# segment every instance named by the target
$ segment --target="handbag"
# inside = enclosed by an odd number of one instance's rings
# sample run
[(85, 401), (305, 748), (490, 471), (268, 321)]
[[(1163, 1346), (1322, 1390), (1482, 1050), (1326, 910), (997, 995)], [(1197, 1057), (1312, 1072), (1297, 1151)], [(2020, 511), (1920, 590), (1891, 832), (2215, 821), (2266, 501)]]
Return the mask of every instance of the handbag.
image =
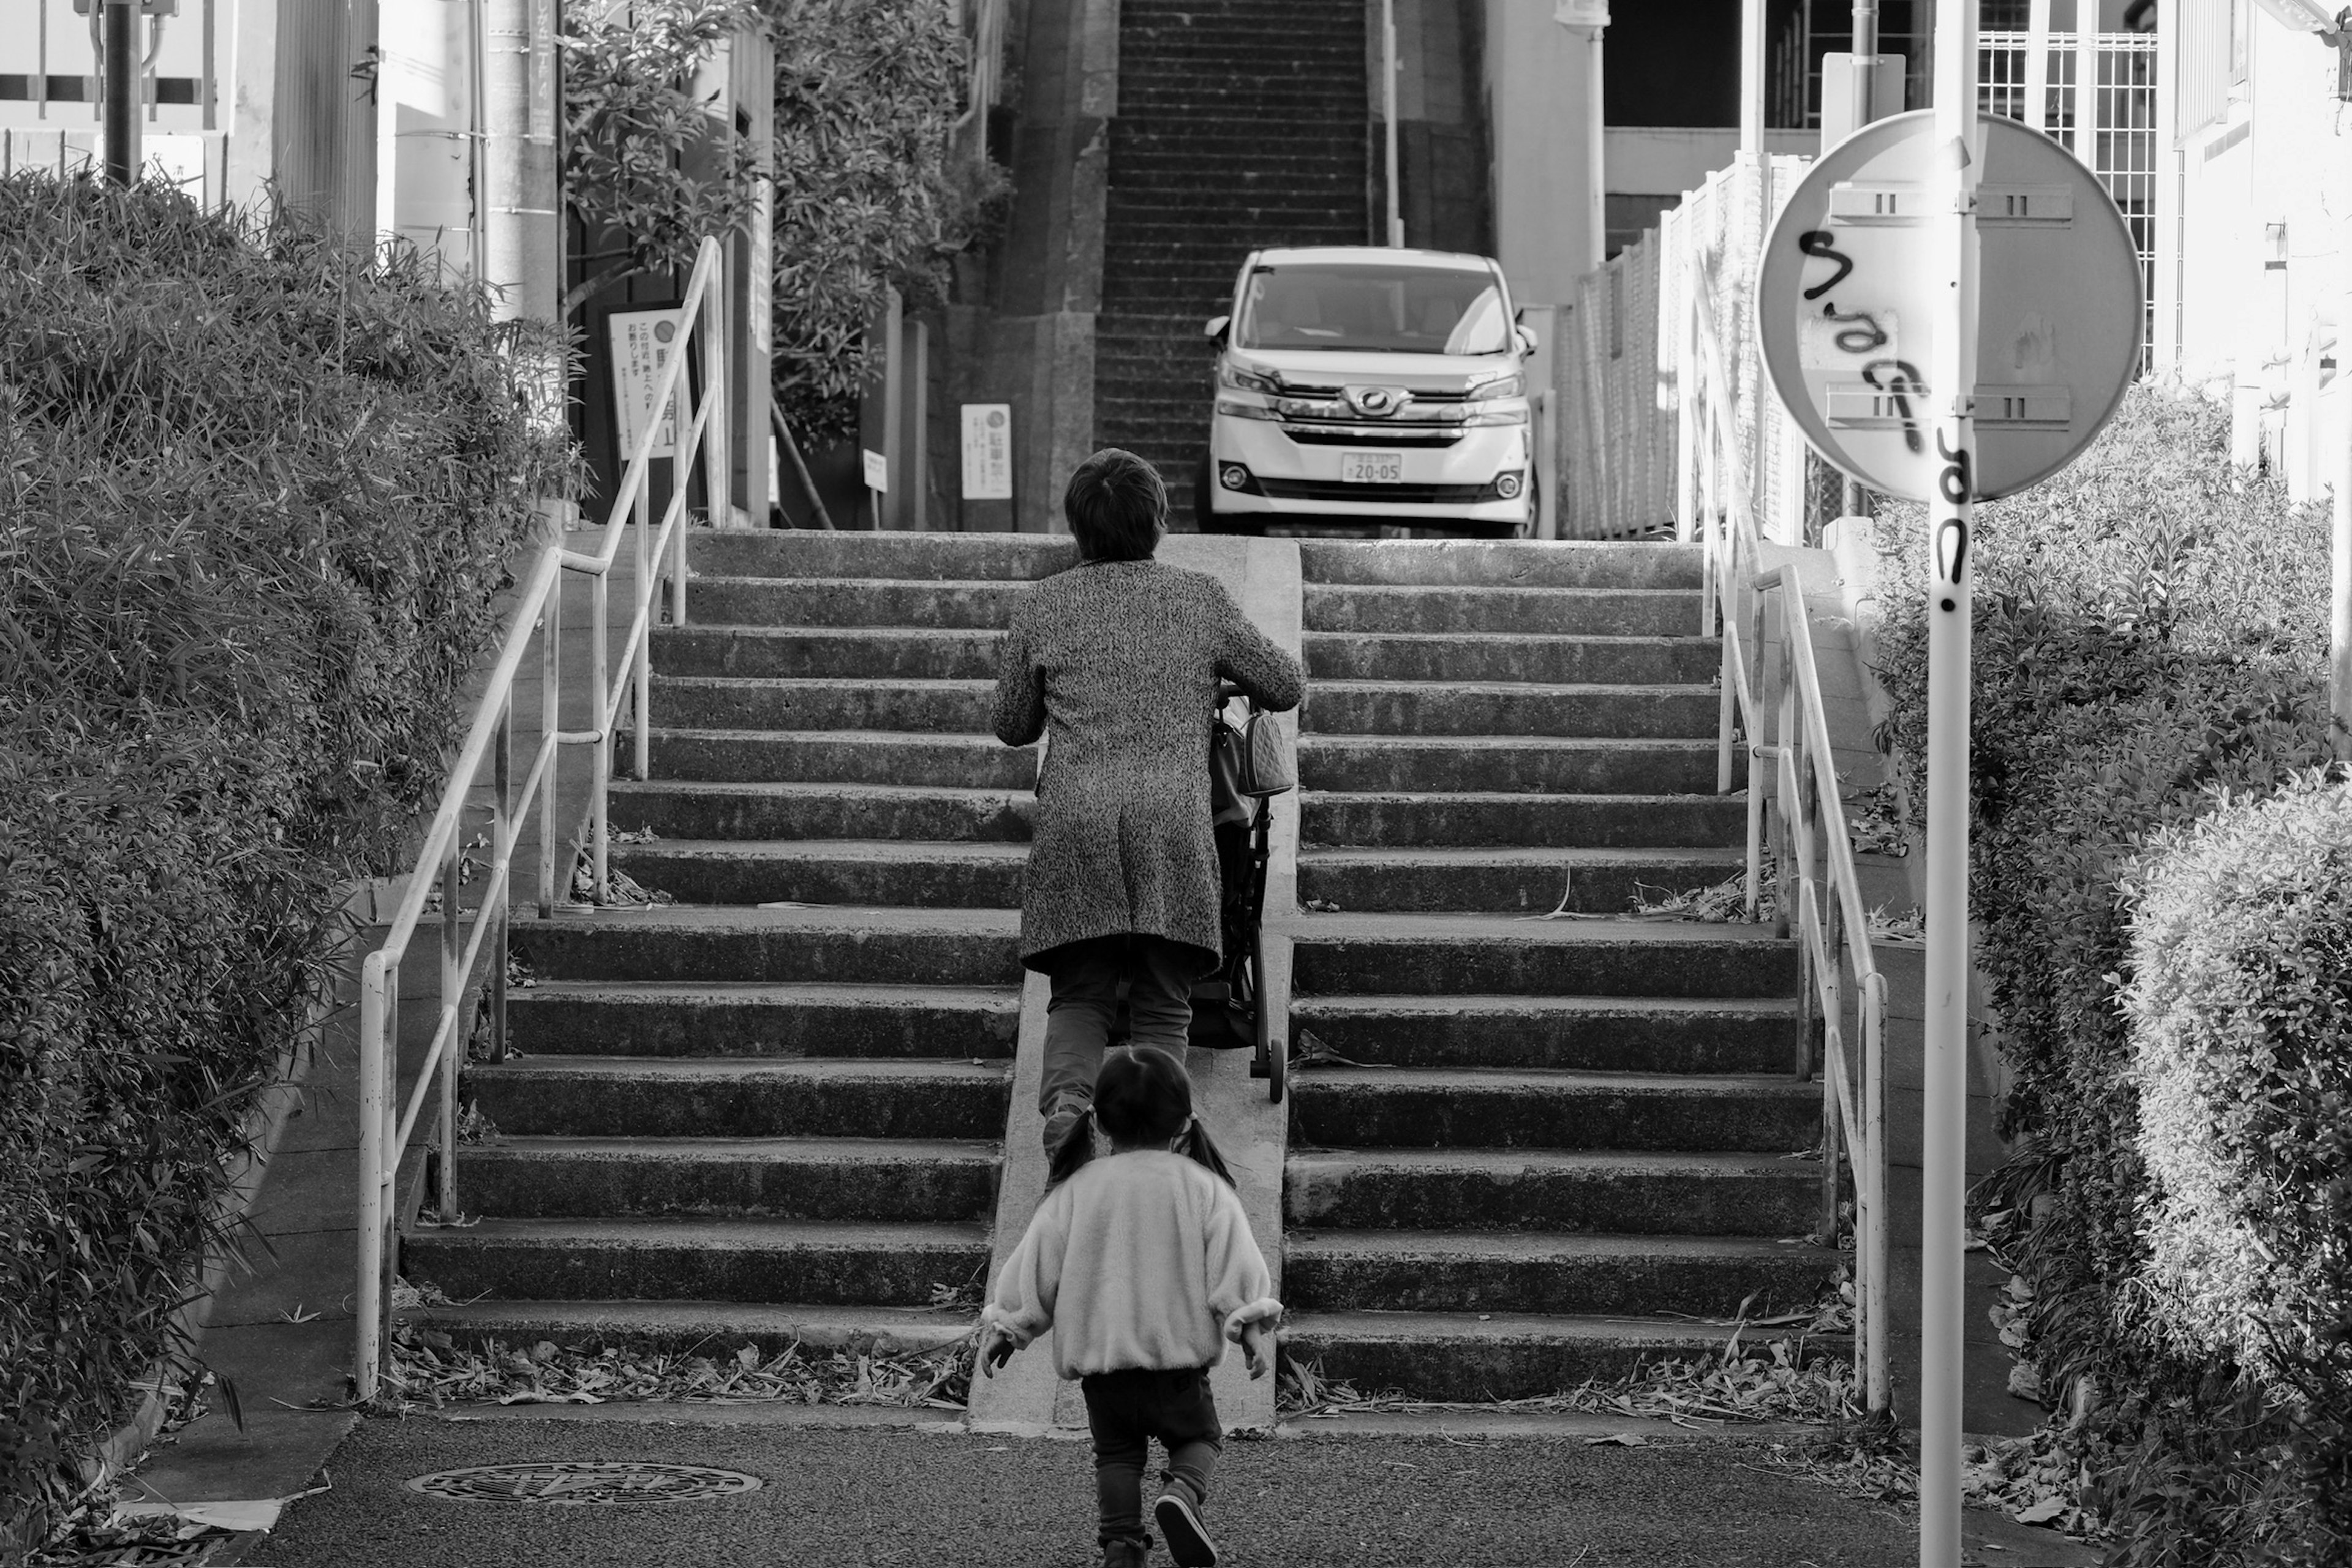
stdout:
[(1213, 828), (1249, 823), (1254, 816), (1254, 804), (1244, 787), (1245, 745), (1244, 733), (1220, 717), (1211, 716), (1209, 753), (1210, 799)]
[(1249, 716), (1240, 732), (1239, 791), (1245, 795), (1263, 798), (1288, 792), (1297, 786), (1294, 745), (1274, 714), (1261, 711), (1252, 703)]

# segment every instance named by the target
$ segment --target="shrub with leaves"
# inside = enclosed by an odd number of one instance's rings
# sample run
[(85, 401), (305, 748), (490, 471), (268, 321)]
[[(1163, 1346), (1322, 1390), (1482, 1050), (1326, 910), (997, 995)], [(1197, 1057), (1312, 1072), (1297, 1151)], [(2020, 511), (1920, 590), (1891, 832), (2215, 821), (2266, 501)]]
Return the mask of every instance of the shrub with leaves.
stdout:
[(952, 167), (947, 156), (947, 131), (961, 106), (963, 48), (954, 8), (929, 0), (761, 0), (775, 42), (774, 384), (781, 409), (793, 427), (819, 443), (854, 431), (870, 351), (865, 333), (894, 286), (916, 307), (937, 300), (944, 285), (943, 258), (978, 239), (1004, 192), (1001, 170)]
[[(2141, 1222), (2151, 1184), (2117, 984), (2131, 965), (2120, 883), (2148, 840), (2211, 812), (2221, 793), (2263, 795), (2326, 760), (2326, 621), (2328, 548), (2325, 514), (2288, 506), (2281, 483), (2232, 471), (2227, 460), (2227, 412), (2140, 387), (2084, 458), (2042, 488), (1979, 509), (1975, 566), (1971, 864), (1978, 965), (1988, 978), (2014, 1085), (2002, 1122), (2012, 1153), (1983, 1194), (1987, 1206), (2032, 1218), (2010, 1246), (2032, 1289), (2027, 1346), (2051, 1398), (2095, 1389), (2095, 1411), (2078, 1431), (2084, 1453), (2121, 1456), (2091, 1467), (2100, 1514), (2121, 1531), (2126, 1563), (2222, 1564), (2292, 1549), (2306, 1531), (2295, 1489), (2279, 1487), (2293, 1426), (2231, 1364), (2184, 1358), (2147, 1331), (2148, 1250)], [(1888, 603), (1877, 672), (1894, 701), (1886, 733), (1915, 806), (1924, 802), (1927, 640), (1923, 604), (1906, 589)], [(1906, 506), (1881, 522), (1889, 581), (1906, 584), (1925, 576), (1924, 519)]]
[(377, 262), (296, 221), (263, 232), (200, 212), (177, 193), (19, 174), (0, 181), (0, 1543), (36, 1531), (70, 1482), (66, 1467), (124, 1414), (129, 1386), (167, 1350), (173, 1314), (195, 1291), (229, 1153), (251, 1099), (307, 1021), (339, 931), (331, 892), (341, 878), (395, 868), (412, 813), (438, 793), (464, 680), (495, 632), (493, 602), (540, 496), (574, 482), (569, 457), (531, 430), (484, 303), (444, 289), (414, 257)]
[(690, 268), (701, 237), (738, 233), (751, 213), (761, 149), (737, 132), (711, 93), (695, 93), (695, 72), (732, 34), (760, 23), (754, 0), (638, 0), (603, 17), (578, 17), (558, 37), (565, 101), (563, 189), (569, 208), (607, 247), (575, 258), (592, 269), (562, 301), (566, 317), (606, 289), (635, 274)]

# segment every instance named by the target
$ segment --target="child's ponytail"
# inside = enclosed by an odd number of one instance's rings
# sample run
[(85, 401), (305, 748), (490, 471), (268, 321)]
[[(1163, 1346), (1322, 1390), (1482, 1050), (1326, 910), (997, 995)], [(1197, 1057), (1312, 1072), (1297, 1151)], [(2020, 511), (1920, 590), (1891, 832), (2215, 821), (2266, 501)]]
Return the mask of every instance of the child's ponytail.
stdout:
[(1195, 1114), (1177, 1144), (1176, 1150), (1206, 1168), (1230, 1186), (1238, 1186), (1218, 1148), (1205, 1126)]
[(1094, 1157), (1095, 1114), (1090, 1105), (1071, 1120), (1051, 1152), (1047, 1184), (1048, 1191), (1066, 1181)]

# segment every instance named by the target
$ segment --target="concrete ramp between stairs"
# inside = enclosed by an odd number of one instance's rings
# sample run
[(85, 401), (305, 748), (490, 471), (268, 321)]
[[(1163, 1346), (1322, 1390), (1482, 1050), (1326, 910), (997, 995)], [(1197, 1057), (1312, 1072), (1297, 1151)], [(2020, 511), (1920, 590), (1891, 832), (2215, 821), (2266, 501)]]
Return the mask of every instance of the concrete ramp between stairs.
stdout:
[[(1227, 1157), (1253, 1229), (1282, 1290), (1282, 1188), (1286, 1157), (1286, 1108), (1269, 1102), (1265, 1080), (1249, 1077), (1250, 1052), (1189, 1050), (1198, 1110)], [(1025, 982), (988, 1279), (992, 1292), (1004, 1260), (1019, 1242), (1044, 1192), (1043, 1119), (1037, 1108), (1049, 985), (1034, 973)], [(1160, 546), (1159, 560), (1218, 576), (1260, 628), (1295, 656), (1302, 651), (1300, 552), (1293, 541), (1170, 534)], [(974, 1431), (1083, 1437), (1087, 1425), (1079, 1389), (1056, 1376), (1050, 1334), (1017, 1356), (993, 1378), (975, 1377), (970, 1408)], [(1271, 1433), (1276, 1424), (1275, 1377), (1252, 1382), (1235, 1349), (1213, 1375), (1213, 1388), (1225, 1427)], [(1295, 909), (1299, 811), (1296, 791), (1276, 800), (1267, 892), (1267, 921)], [(1270, 954), (1260, 1004), (1282, 1020), (1288, 1011), (1287, 953)], [(1295, 714), (1282, 717), (1296, 740)]]

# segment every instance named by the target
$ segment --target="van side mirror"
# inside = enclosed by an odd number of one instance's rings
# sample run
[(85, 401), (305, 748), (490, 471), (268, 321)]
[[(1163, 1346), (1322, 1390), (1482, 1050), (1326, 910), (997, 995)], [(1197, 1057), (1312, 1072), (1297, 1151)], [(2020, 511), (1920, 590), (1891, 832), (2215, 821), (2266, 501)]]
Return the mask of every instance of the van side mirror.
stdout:
[(1230, 323), (1230, 317), (1226, 315), (1219, 315), (1210, 319), (1204, 326), (1204, 335), (1213, 340), (1222, 343), (1225, 339)]
[(1532, 329), (1523, 326), (1516, 328), (1515, 335), (1523, 353), (1531, 354), (1538, 350), (1539, 339)]

